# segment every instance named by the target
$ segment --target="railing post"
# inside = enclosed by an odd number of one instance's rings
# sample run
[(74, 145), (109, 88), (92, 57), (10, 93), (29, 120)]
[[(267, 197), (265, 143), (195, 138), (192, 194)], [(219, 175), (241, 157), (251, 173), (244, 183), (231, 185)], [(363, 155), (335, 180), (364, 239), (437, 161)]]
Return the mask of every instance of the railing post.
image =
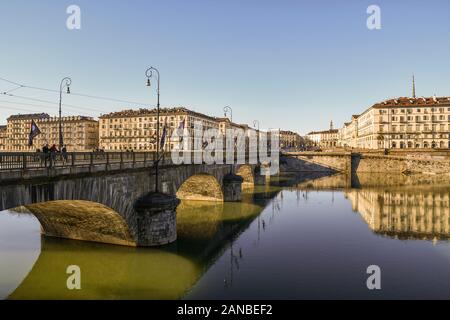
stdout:
[(73, 151), (71, 154), (71, 166), (74, 167), (75, 165), (75, 154)]
[(106, 164), (109, 165), (109, 153), (106, 152)]
[(93, 163), (93, 155), (94, 155), (92, 151), (90, 154), (90, 164), (92, 167)]

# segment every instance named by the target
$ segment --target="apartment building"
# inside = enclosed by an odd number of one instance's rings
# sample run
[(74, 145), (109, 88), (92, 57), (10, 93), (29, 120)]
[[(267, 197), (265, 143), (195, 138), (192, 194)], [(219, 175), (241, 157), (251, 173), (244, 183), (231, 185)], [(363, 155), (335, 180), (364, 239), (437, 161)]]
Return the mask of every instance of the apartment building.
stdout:
[(227, 129), (228, 130), (233, 129), (233, 130), (237, 129), (241, 129), (245, 131), (249, 130), (249, 126), (245, 124), (238, 124), (233, 122), (232, 123), (230, 119), (225, 117), (226, 118), (215, 118), (215, 119), (219, 126), (219, 130), (222, 135), (222, 136), (226, 136)]
[[(61, 118), (63, 139), (64, 144), (69, 152), (88, 152), (98, 148), (98, 136), (99, 132), (98, 127), (98, 121), (91, 117), (81, 116), (67, 116)], [(34, 144), (35, 148), (42, 148), (42, 146), (46, 144), (59, 146), (59, 118), (57, 117), (43, 118), (36, 122), (41, 132), (34, 140)]]
[(344, 123), (343, 127), (339, 129), (338, 134), (338, 146), (347, 148), (348, 147), (352, 148), (356, 148), (356, 142), (357, 124), (357, 120), (359, 116), (360, 115), (352, 115), (351, 121), (349, 122)]
[(360, 115), (352, 117), (352, 121), (344, 125), (339, 133), (341, 146), (365, 149), (381, 149), (385, 148), (402, 149), (413, 149), (450, 148), (450, 97), (429, 97), (413, 98), (403, 97), (401, 98), (387, 100), (376, 104), (369, 108)]
[(279, 139), (280, 139), (279, 143), (281, 149), (300, 148), (302, 139), (301, 138), (299, 134), (295, 132), (283, 130), (280, 130), (279, 135)]
[[(101, 149), (112, 151), (128, 150), (141, 151), (149, 151), (156, 150), (157, 109), (139, 109), (137, 110), (126, 110), (115, 112), (100, 116), (99, 121), (99, 143)], [(174, 148), (179, 141), (171, 141), (171, 137), (174, 131), (182, 127), (190, 129), (193, 129), (196, 122), (200, 122), (203, 126), (203, 130), (211, 129), (215, 129), (219, 130), (219, 124), (215, 118), (182, 107), (174, 108), (161, 108), (159, 120), (160, 124), (160, 137), (161, 137), (165, 126), (167, 136), (165, 146), (166, 151)]]
[(333, 122), (334, 121), (331, 121), (329, 130), (321, 131), (314, 131), (307, 134), (306, 137), (314, 146), (324, 148), (334, 148), (338, 146), (339, 138), (339, 131), (338, 129), (334, 129)]
[[(7, 120), (7, 124), (4, 150), (11, 152), (33, 152), (41, 148), (46, 144), (51, 145), (59, 145), (59, 117), (51, 117), (45, 113), (37, 114), (20, 114), (10, 116)], [(61, 118), (64, 142), (69, 152), (90, 151), (98, 146), (98, 122), (91, 117), (79, 116), (69, 116)], [(35, 121), (41, 133), (33, 141), (33, 146), (29, 147), (29, 136), (32, 121)]]
[(6, 149), (6, 142), (7, 126), (5, 125), (1, 125), (0, 128), (0, 151), (5, 151)]

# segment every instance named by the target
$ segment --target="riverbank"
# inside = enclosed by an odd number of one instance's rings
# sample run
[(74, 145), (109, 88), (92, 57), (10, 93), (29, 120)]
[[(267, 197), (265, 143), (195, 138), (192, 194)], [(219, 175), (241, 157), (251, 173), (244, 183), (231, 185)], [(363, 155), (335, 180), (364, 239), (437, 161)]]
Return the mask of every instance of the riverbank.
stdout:
[(297, 152), (293, 153), (283, 153), (280, 159), (280, 170), (282, 173), (287, 172), (329, 172), (354, 173), (411, 173), (434, 174), (448, 174), (450, 171), (450, 158), (448, 154), (429, 152), (430, 153), (416, 152), (388, 153), (387, 155), (374, 152)]

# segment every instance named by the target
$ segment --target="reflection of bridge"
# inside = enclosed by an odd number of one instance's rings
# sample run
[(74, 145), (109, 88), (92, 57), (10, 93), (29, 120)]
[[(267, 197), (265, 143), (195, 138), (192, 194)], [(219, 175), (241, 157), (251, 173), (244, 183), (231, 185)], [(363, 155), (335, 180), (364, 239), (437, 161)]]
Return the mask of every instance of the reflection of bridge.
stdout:
[[(176, 237), (176, 212), (167, 209), (163, 200), (158, 210), (140, 211), (135, 202), (153, 190), (155, 177), (153, 171), (155, 160), (154, 153), (68, 153), (66, 159), (60, 155), (51, 160), (43, 154), (0, 154), (0, 211), (24, 205), (40, 220), (44, 233), (50, 236), (127, 245), (159, 245), (174, 241)], [(176, 195), (182, 199), (217, 201), (234, 201), (240, 198), (242, 180), (248, 185), (254, 184), (259, 175), (255, 174), (258, 169), (258, 165), (214, 164), (173, 165), (169, 156), (160, 161), (159, 181), (164, 193)], [(242, 177), (242, 179), (230, 178), (230, 171)]]

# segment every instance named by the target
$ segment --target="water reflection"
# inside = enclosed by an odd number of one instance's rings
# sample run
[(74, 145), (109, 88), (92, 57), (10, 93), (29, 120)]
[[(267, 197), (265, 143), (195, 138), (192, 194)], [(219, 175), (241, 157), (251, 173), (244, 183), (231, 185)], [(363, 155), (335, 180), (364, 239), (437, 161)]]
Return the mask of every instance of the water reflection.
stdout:
[[(351, 178), (346, 175), (339, 174), (331, 176), (322, 177), (301, 182), (295, 185), (296, 190), (326, 190), (345, 189), (344, 193), (347, 199), (351, 201), (353, 210), (358, 212), (373, 232), (400, 239), (445, 240), (450, 239), (450, 184), (449, 177), (445, 175), (437, 175), (415, 174), (411, 175), (399, 174), (355, 174)], [(342, 188), (351, 181), (351, 187)]]
[(450, 237), (450, 213), (449, 200), (450, 196), (448, 187), (436, 188), (438, 187), (430, 187), (423, 190), (382, 190), (372, 189), (352, 190), (345, 192), (346, 196), (352, 203), (354, 210), (359, 212), (371, 230), (377, 233), (402, 239), (448, 240)]
[[(180, 299), (191, 289), (206, 270), (234, 240), (261, 212), (269, 200), (277, 192), (266, 188), (257, 188), (246, 192), (242, 203), (210, 203), (191, 201), (183, 201), (177, 212), (177, 224), (178, 240), (174, 244), (158, 249), (124, 247), (77, 241), (41, 237), (41, 248), (39, 256), (26, 277), (7, 298), (12, 299)], [(82, 290), (69, 291), (66, 287), (67, 274), (66, 270), (69, 265), (79, 265), (82, 273)], [(242, 251), (237, 250), (237, 256), (242, 256)], [(0, 255), (3, 255), (2, 250), (0, 245)], [(7, 276), (0, 273), (0, 277)], [(239, 262), (235, 259), (234, 265)]]
[[(350, 177), (344, 175), (324, 176), (281, 177), (272, 179), (272, 186), (257, 186), (245, 191), (242, 203), (211, 203), (191, 201), (183, 201), (177, 212), (177, 226), (178, 240), (172, 245), (157, 249), (124, 247), (49, 238), (38, 236), (38, 222), (33, 220), (32, 237), (26, 239), (34, 250), (30, 250), (21, 239), (29, 230), (14, 229), (9, 214), (0, 213), (0, 230), (7, 235), (0, 234), (0, 279), (9, 279), (14, 270), (1, 268), (2, 263), (12, 252), (28, 259), (21, 258), (21, 275), (14, 278), (15, 284), (8, 283), (8, 292), (0, 291), (5, 298), (14, 299), (161, 299), (206, 298), (242, 299), (372, 297), (365, 287), (367, 265), (375, 263), (383, 267), (385, 286), (382, 293), (386, 297), (414, 297), (419, 294), (441, 297), (450, 295), (450, 287), (435, 274), (447, 279), (447, 270), (450, 265), (447, 241), (433, 246), (428, 241), (399, 241), (395, 239), (448, 240), (450, 236), (450, 189), (443, 177), (392, 175), (385, 179), (376, 175), (362, 175)], [(82, 271), (82, 291), (69, 291), (66, 287), (68, 265), (79, 265)], [(18, 226), (24, 226), (23, 221), (18, 221)], [(410, 279), (421, 279), (417, 284)], [(434, 269), (428, 273), (430, 264)]]
[[(17, 289), (10, 295), (9, 299), (147, 299), (178, 299), (192, 286), (201, 274), (201, 268), (196, 263), (169, 250), (148, 249), (144, 250), (124, 247), (42, 237), (41, 252), (31, 271)], [(77, 265), (81, 268), (82, 284), (82, 290), (68, 290), (66, 286), (67, 277), (66, 270), (69, 265)]]

